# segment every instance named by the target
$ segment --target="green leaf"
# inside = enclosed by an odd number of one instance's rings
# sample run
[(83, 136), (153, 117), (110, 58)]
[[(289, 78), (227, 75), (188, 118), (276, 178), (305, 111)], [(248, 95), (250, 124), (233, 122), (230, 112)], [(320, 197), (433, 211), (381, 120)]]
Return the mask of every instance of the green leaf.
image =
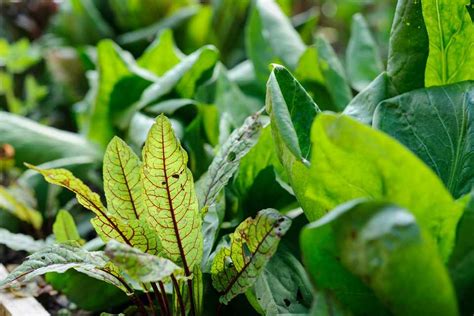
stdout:
[(199, 264), (202, 257), (203, 241), (201, 231), (202, 221), (194, 188), (193, 177), (187, 166), (188, 158), (187, 154), (181, 146), (179, 141), (175, 136), (170, 121), (163, 115), (159, 115), (150, 130), (147, 140), (143, 149), (143, 163), (142, 174), (145, 203), (148, 221), (153, 229), (157, 232), (163, 246), (163, 255), (184, 268), (187, 277), (191, 274), (194, 265)]
[[(133, 58), (129, 53), (122, 50), (114, 43), (110, 40), (103, 40), (98, 45), (97, 50), (98, 86), (96, 94), (90, 110), (90, 120), (88, 134), (88, 138), (105, 147), (115, 134), (114, 125), (114, 120), (119, 119), (121, 114), (126, 113), (131, 107), (134, 102), (138, 100), (144, 89), (156, 78), (148, 72), (138, 69), (135, 64)], [(127, 95), (123, 94), (123, 88), (127, 88)]]
[(79, 135), (39, 124), (29, 119), (4, 112), (0, 112), (0, 143), (7, 143), (13, 145), (15, 149), (17, 162), (21, 164), (25, 161), (36, 164), (40, 164), (49, 161), (67, 157), (87, 156), (99, 161), (99, 151), (94, 146)]
[(258, 141), (262, 126), (262, 120), (259, 113), (247, 118), (242, 126), (233, 132), (219, 150), (212, 162), (207, 172), (197, 183), (197, 188), (200, 209), (213, 205), (219, 193), (226, 185), (230, 179), (238, 169), (240, 161)]
[(425, 69), (428, 56), (429, 45), (428, 40), (428, 35), (423, 17), (421, 0), (399, 0), (396, 9), (390, 37), (388, 61), (387, 64), (387, 72), (394, 86), (398, 93), (391, 95), (391, 96), (424, 87), (425, 77)]
[(16, 234), (12, 233), (4, 228), (0, 228), (0, 244), (2, 244), (13, 250), (18, 251), (25, 251), (30, 253), (38, 251), (46, 246), (45, 242), (41, 240), (34, 240), (30, 235)]
[(272, 63), (281, 63), (293, 70), (296, 68), (300, 57), (306, 49), (305, 45), (289, 20), (273, 0), (259, 0), (255, 2), (246, 27), (245, 43), (248, 57), (253, 63), (257, 77), (262, 83), (266, 81), (270, 72), (268, 67)]
[(18, 283), (25, 283), (39, 276), (49, 272), (55, 272), (62, 273), (70, 269), (76, 270), (89, 276), (113, 285), (121, 289), (125, 292), (129, 292), (119, 280), (117, 273), (112, 265), (111, 266), (107, 257), (101, 252), (89, 252), (78, 247), (67, 245), (51, 245), (29, 256), (23, 263), (10, 273), (8, 277), (0, 282), (0, 287), (12, 286)]
[(474, 25), (466, 8), (467, 0), (426, 0), (422, 2), (423, 15), (429, 38), (429, 54), (426, 66), (425, 81), (425, 86), (443, 85), (468, 80), (474, 80), (474, 51), (472, 48), (474, 45)]
[(387, 99), (392, 94), (391, 90), (394, 89), (388, 76), (385, 71), (376, 78), (362, 91), (350, 101), (343, 113), (354, 118), (363, 123), (368, 125), (372, 125), (373, 116), (377, 106), (382, 101)]
[(326, 291), (318, 290), (315, 295), (313, 302), (313, 306), (310, 313), (311, 316), (325, 316), (329, 315), (336, 316), (351, 316), (352, 312), (345, 307), (341, 305), (339, 301), (330, 293)]
[(311, 220), (317, 219), (338, 205), (353, 199), (363, 197), (374, 199), (381, 199), (395, 203), (410, 210), (416, 218), (419, 225), (431, 233), (437, 242), (441, 256), (447, 260), (453, 247), (455, 235), (455, 228), (462, 213), (462, 205), (455, 202), (438, 177), (417, 157), (396, 141), (383, 133), (366, 126), (346, 116), (324, 113), (318, 116), (313, 124), (311, 135), (312, 144), (311, 165), (304, 175), (297, 174), (292, 176), (306, 177), (303, 180), (295, 178), (303, 183), (293, 187), (296, 195), (307, 217)]
[(43, 223), (43, 218), (40, 212), (31, 207), (27, 202), (21, 199), (20, 192), (12, 191), (13, 190), (2, 186), (0, 186), (0, 210), (6, 211), (10, 213), (19, 219), (28, 223), (32, 225), (36, 230), (40, 229)]
[(377, 44), (371, 33), (368, 25), (362, 14), (358, 13), (352, 17), (351, 31), (351, 35), (346, 52), (346, 66), (348, 77), (353, 88), (358, 91), (364, 90), (370, 83), (374, 79), (383, 71), (384, 67)]
[(311, 145), (309, 139), (311, 124), (319, 111), (319, 109), (308, 94), (301, 85), (291, 74), (287, 69), (281, 66), (275, 65), (267, 84), (266, 112), (270, 115), (272, 123), (272, 130), (282, 141), (285, 146), (298, 161), (303, 161), (308, 157)]
[(125, 272), (134, 280), (144, 283), (157, 282), (159, 281), (170, 282), (170, 276), (173, 275), (178, 277), (183, 274), (183, 269), (176, 265), (172, 261), (142, 252), (137, 249), (111, 240), (106, 246), (105, 253), (115, 265)]
[(194, 93), (197, 86), (197, 82), (201, 77), (205, 73), (216, 64), (218, 57), (218, 53), (214, 46), (205, 46), (182, 59), (181, 62), (166, 72), (163, 76), (158, 79), (144, 91), (137, 105), (137, 109), (141, 109), (155, 102), (165, 95), (175, 90), (178, 95), (183, 98), (190, 98), (194, 96)]
[(465, 82), (451, 85), (417, 90), (398, 96), (380, 103), (375, 112), (373, 125), (398, 140), (424, 161), (442, 180), (453, 196), (457, 198), (471, 191), (474, 185), (474, 82)]
[(305, 270), (301, 263), (287, 250), (280, 248), (267, 264), (262, 272), (258, 277), (253, 287), (246, 292), (247, 297), (251, 302), (253, 306), (262, 311), (266, 315), (291, 314), (307, 314), (311, 306), (312, 300), (312, 287)]
[(377, 298), (395, 315), (457, 315), (457, 305), (453, 288), (447, 272), (437, 250), (436, 243), (426, 230), (418, 225), (412, 213), (395, 205), (378, 202), (366, 202), (356, 201), (342, 205), (318, 221), (311, 224), (304, 229), (301, 238), (305, 262), (319, 288), (329, 289), (357, 315), (375, 314), (379, 315), (387, 313), (377, 300)]
[(214, 258), (211, 269), (212, 282), (214, 287), (219, 293), (221, 303), (226, 304), (233, 298), (239, 294), (243, 293), (254, 284), (257, 278), (263, 270), (265, 266), (277, 249), (280, 239), (287, 231), (291, 224), (291, 220), (273, 209), (267, 209), (259, 212), (255, 218), (248, 218), (237, 227), (235, 231), (231, 236), (231, 242), (229, 247), (225, 246), (219, 249)]
[(183, 55), (175, 45), (172, 31), (168, 29), (161, 32), (154, 42), (147, 48), (137, 61), (137, 64), (141, 67), (153, 72), (156, 76), (161, 76), (181, 61), (183, 57)]
[(53, 225), (53, 232), (58, 243), (65, 243), (70, 241), (74, 241), (81, 242), (81, 238), (78, 232), (73, 218), (69, 212), (65, 210), (60, 210), (57, 215), (55, 221)]

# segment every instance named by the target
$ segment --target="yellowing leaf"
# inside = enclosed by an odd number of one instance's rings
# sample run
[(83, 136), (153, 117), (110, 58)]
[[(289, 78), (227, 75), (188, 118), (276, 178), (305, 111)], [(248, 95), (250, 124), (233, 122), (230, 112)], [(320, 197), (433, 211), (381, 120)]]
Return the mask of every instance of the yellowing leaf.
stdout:
[(211, 269), (211, 273), (213, 285), (219, 293), (221, 303), (226, 304), (237, 295), (243, 293), (254, 284), (258, 276), (277, 249), (280, 239), (287, 231), (291, 224), (291, 220), (272, 209), (266, 209), (259, 212), (255, 219), (249, 217), (237, 227), (235, 231), (231, 236), (231, 242), (230, 247), (223, 247), (219, 250), (214, 258)]
[(203, 242), (201, 231), (202, 218), (199, 212), (191, 171), (187, 168), (188, 156), (175, 136), (170, 122), (164, 115), (160, 115), (150, 130), (143, 151), (143, 167), (142, 172), (144, 195), (148, 221), (158, 234), (163, 247), (163, 252), (166, 257), (182, 266), (187, 276), (191, 274), (193, 266), (199, 262), (202, 256)]
[(26, 222), (32, 225), (36, 229), (41, 228), (43, 220), (41, 214), (36, 210), (32, 208), (25, 203), (16, 198), (6, 187), (0, 186), (0, 210), (4, 210), (10, 213), (21, 220)]

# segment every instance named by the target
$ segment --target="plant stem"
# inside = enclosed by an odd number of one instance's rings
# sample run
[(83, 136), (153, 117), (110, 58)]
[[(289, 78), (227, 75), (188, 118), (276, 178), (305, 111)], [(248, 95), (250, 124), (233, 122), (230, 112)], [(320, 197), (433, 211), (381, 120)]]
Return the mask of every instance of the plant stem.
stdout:
[(190, 303), (191, 308), (190, 312), (191, 316), (195, 316), (195, 308), (193, 292), (193, 286), (192, 281), (190, 278), (188, 281), (187, 279), (187, 284), (189, 293)]
[(168, 302), (166, 295), (166, 291), (164, 285), (162, 281), (157, 282), (159, 283), (160, 288), (162, 295), (164, 299), (165, 307), (167, 311), (167, 314), (171, 316), (171, 312), (169, 307)]
[(164, 295), (158, 289), (155, 282), (154, 284), (153, 282), (151, 283), (150, 283), (153, 289), (153, 291), (155, 294), (156, 299), (160, 305), (160, 309), (161, 309), (163, 315), (169, 315), (169, 312), (166, 306), (165, 301)]
[[(181, 312), (181, 315), (184, 316), (186, 315), (185, 308), (185, 307), (181, 293), (178, 282), (174, 276), (175, 275), (171, 275), (172, 282), (176, 292), (177, 297)], [(192, 301), (192, 296), (191, 299)]]
[(153, 301), (149, 293), (150, 292), (145, 292), (147, 299), (148, 302), (151, 310), (153, 314), (153, 315), (157, 315), (154, 305)]

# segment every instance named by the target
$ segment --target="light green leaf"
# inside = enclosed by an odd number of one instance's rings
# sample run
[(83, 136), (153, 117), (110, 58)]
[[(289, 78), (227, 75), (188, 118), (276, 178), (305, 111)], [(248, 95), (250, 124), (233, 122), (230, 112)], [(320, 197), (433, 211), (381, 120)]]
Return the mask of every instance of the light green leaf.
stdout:
[(425, 69), (428, 56), (429, 45), (428, 40), (428, 35), (423, 18), (422, 7), (422, 1), (418, 0), (398, 0), (390, 36), (389, 51), (387, 66), (387, 72), (397, 92), (389, 96), (393, 96), (416, 89), (424, 87), (425, 77)]
[(267, 264), (262, 272), (258, 277), (253, 287), (245, 293), (254, 307), (258, 307), (265, 315), (294, 314), (307, 314), (311, 306), (312, 300), (312, 287), (305, 270), (301, 264), (288, 250), (280, 248)]
[(219, 150), (211, 164), (207, 172), (197, 183), (197, 190), (200, 209), (213, 205), (219, 193), (226, 185), (230, 179), (238, 169), (240, 161), (257, 142), (260, 134), (263, 123), (259, 113), (247, 118), (242, 126), (233, 132)]
[(65, 243), (71, 241), (83, 242), (78, 232), (73, 218), (69, 212), (65, 210), (60, 210), (57, 215), (55, 221), (53, 225), (53, 232), (58, 243)]
[(466, 8), (467, 0), (424, 0), (422, 3), (423, 15), (429, 38), (429, 54), (426, 66), (425, 79), (425, 86), (443, 85), (468, 80), (474, 80), (474, 25)]
[(79, 247), (67, 245), (51, 245), (37, 252), (30, 256), (18, 267), (10, 273), (8, 277), (0, 282), (0, 287), (11, 286), (20, 283), (25, 283), (39, 276), (49, 272), (55, 272), (62, 273), (70, 269), (76, 270), (89, 276), (113, 285), (127, 292), (127, 290), (119, 280), (119, 276), (114, 267), (110, 265), (108, 258), (101, 252), (89, 252), (84, 250)]
[(317, 219), (338, 205), (353, 199), (363, 197), (374, 199), (383, 199), (397, 204), (410, 210), (416, 218), (419, 225), (431, 233), (438, 244), (439, 250), (444, 260), (448, 258), (454, 243), (456, 225), (462, 213), (462, 205), (455, 202), (438, 177), (413, 154), (393, 139), (382, 133), (345, 116), (325, 113), (319, 115), (313, 124), (311, 138), (313, 147), (310, 160), (311, 166), (304, 176), (304, 185), (294, 186), (296, 195), (307, 217), (311, 220)]
[(382, 102), (376, 109), (374, 116), (373, 126), (387, 133), (402, 143), (424, 161), (442, 180), (453, 196), (457, 198), (471, 191), (474, 185), (474, 82), (464, 82), (445, 86), (416, 90)]
[(346, 66), (348, 77), (353, 88), (358, 91), (361, 91), (367, 87), (373, 79), (379, 75), (383, 71), (384, 67), (377, 44), (370, 31), (368, 24), (361, 13), (357, 13), (352, 18), (351, 31), (351, 35), (346, 52)]
[(0, 209), (8, 212), (19, 219), (28, 223), (32, 225), (37, 230), (41, 228), (43, 221), (42, 216), (40, 212), (34, 209), (24, 201), (22, 201), (20, 196), (17, 196), (21, 193), (12, 190), (2, 186), (0, 186)]
[(105, 254), (109, 257), (112, 262), (129, 275), (134, 280), (144, 283), (156, 282), (160, 281), (169, 282), (171, 274), (178, 277), (184, 273), (182, 268), (173, 263), (172, 261), (142, 252), (137, 249), (118, 242), (111, 241), (106, 245)]
[(141, 177), (141, 163), (139, 159), (129, 146), (117, 136), (112, 139), (107, 147), (104, 157), (103, 171), (104, 189), (108, 207), (110, 214), (117, 215), (125, 220), (134, 219), (139, 219), (144, 210)]
[(270, 72), (269, 67), (270, 63), (282, 63), (291, 69), (295, 69), (299, 60), (305, 49), (305, 45), (289, 20), (273, 0), (259, 0), (255, 2), (246, 27), (246, 48), (248, 57), (252, 61), (258, 79), (262, 82), (266, 81)]
[(170, 122), (164, 115), (160, 115), (150, 130), (147, 140), (143, 149), (143, 163), (142, 174), (144, 195), (147, 217), (151, 227), (157, 232), (163, 246), (163, 255), (184, 268), (186, 276), (191, 275), (194, 265), (199, 264), (202, 257), (203, 241), (201, 231), (202, 221), (194, 188), (193, 177), (187, 166), (188, 158), (187, 154), (180, 144), (179, 140), (175, 136)]
[(348, 305), (356, 315), (374, 314), (381, 315), (388, 314), (378, 300), (395, 315), (458, 315), (455, 294), (447, 272), (437, 250), (436, 243), (426, 230), (418, 226), (413, 214), (406, 210), (388, 203), (355, 201), (342, 205), (318, 221), (311, 224), (304, 229), (301, 238), (305, 263), (319, 288), (331, 290), (343, 304)]
[(18, 251), (25, 251), (30, 253), (38, 251), (46, 246), (45, 242), (41, 240), (34, 240), (30, 235), (16, 234), (12, 233), (4, 228), (0, 228), (0, 244), (2, 244), (13, 250)]
[(254, 284), (257, 278), (263, 270), (265, 266), (277, 249), (280, 239), (287, 231), (291, 224), (291, 220), (273, 209), (266, 209), (259, 212), (255, 218), (248, 218), (237, 227), (235, 231), (231, 236), (231, 242), (229, 247), (225, 246), (219, 249), (213, 260), (211, 271), (212, 280), (214, 288), (218, 291), (221, 303), (226, 304), (237, 295), (243, 293)]
[(179, 49), (175, 45), (172, 31), (168, 29), (161, 32), (154, 42), (149, 46), (137, 61), (138, 65), (152, 72), (157, 76), (161, 76), (181, 61), (183, 57), (183, 55)]

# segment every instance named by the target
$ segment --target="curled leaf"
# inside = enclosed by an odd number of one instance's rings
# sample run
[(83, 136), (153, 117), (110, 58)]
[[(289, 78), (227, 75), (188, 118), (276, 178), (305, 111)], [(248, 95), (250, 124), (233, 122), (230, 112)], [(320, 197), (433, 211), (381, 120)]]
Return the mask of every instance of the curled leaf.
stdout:
[(0, 185), (0, 210), (4, 210), (10, 213), (21, 220), (26, 222), (32, 225), (36, 229), (41, 228), (43, 221), (41, 213), (31, 207), (16, 197), (15, 194), (8, 189)]
[(0, 228), (0, 243), (6, 246), (11, 249), (18, 251), (34, 252), (42, 249), (46, 245), (44, 241), (40, 240), (34, 240), (30, 235), (16, 234), (12, 233), (6, 229)]

